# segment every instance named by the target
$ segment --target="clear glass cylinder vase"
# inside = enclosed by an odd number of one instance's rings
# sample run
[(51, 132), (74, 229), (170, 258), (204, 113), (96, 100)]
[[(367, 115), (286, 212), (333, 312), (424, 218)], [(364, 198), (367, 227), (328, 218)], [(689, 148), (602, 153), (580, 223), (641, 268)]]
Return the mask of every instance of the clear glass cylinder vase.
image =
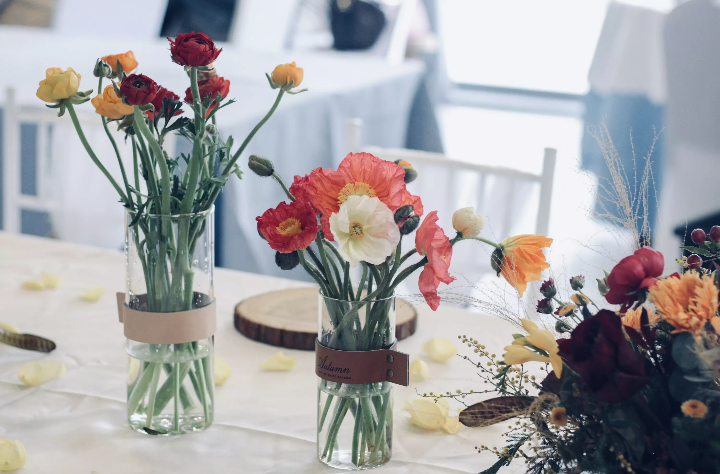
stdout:
[[(360, 384), (338, 383), (318, 378), (317, 447), (320, 461), (332, 467), (350, 470), (370, 469), (383, 465), (390, 460), (392, 452), (393, 406), (391, 382)], [(361, 351), (388, 349), (395, 343), (395, 297), (366, 301), (346, 301), (329, 298), (319, 294), (319, 326), (318, 339), (321, 344), (336, 350)]]
[[(213, 275), (214, 236), (213, 209), (204, 212), (186, 215), (161, 216), (144, 214), (139, 216), (131, 212), (126, 212), (126, 263), (127, 267), (125, 303), (130, 309), (160, 313), (169, 313), (193, 310), (211, 304), (214, 300)], [(130, 426), (137, 431), (154, 435), (173, 435), (204, 430), (212, 424), (214, 413), (214, 337), (176, 344), (153, 344), (126, 339), (129, 358), (127, 389), (127, 413)]]

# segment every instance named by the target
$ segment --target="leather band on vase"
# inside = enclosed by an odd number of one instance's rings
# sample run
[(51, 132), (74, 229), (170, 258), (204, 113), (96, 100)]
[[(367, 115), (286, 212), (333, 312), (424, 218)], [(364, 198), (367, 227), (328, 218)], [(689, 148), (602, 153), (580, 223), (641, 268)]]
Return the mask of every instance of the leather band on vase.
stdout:
[(315, 369), (316, 375), (325, 380), (339, 383), (356, 384), (362, 384), (384, 382), (389, 382), (404, 386), (409, 386), (409, 355), (395, 350), (396, 344), (387, 349), (368, 351), (343, 351), (331, 349), (316, 340), (315, 350), (316, 360)]
[(167, 313), (160, 313), (136, 310), (125, 305), (124, 301), (125, 297), (124, 293), (117, 293), (117, 300), (119, 320), (124, 324), (124, 333), (127, 338), (135, 341), (153, 344), (177, 344), (196, 341), (213, 336), (216, 331), (216, 305), (214, 300), (203, 307), (187, 311)]

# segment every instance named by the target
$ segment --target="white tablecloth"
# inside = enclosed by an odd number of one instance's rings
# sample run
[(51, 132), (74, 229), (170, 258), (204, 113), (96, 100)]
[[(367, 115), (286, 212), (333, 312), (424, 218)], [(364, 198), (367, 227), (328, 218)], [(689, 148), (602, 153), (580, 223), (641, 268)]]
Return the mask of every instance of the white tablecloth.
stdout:
[[(126, 357), (122, 327), (118, 324), (114, 292), (124, 288), (124, 256), (120, 253), (31, 237), (0, 234), (0, 321), (12, 323), (24, 331), (52, 338), (59, 347), (51, 354), (45, 355), (0, 345), (0, 436), (23, 441), (29, 457), (26, 466), (17, 473), (38, 474), (113, 474), (169, 472), (201, 474), (250, 473), (306, 473), (337, 472), (317, 462), (315, 450), (316, 410), (316, 381), (313, 352), (284, 350), (298, 360), (294, 369), (284, 373), (261, 372), (258, 364), (279, 349), (248, 340), (235, 331), (232, 322), (233, 306), (240, 300), (258, 293), (302, 284), (288, 280), (218, 269), (215, 288), (218, 306), (218, 332), (216, 336), (216, 354), (228, 360), (234, 373), (227, 383), (216, 390), (216, 422), (206, 432), (170, 438), (144, 436), (129, 429), (126, 420)], [(399, 350), (429, 361), (431, 380), (395, 388), (395, 424), (393, 460), (377, 472), (396, 473), (476, 473), (494, 463), (494, 456), (475, 453), (473, 446), (502, 444), (501, 433), (504, 426), (479, 429), (462, 429), (457, 435), (423, 431), (409, 424), (399, 407), (417, 392), (482, 389), (474, 367), (457, 356), (445, 364), (433, 363), (420, 350), (421, 343), (434, 336), (457, 341), (457, 334), (468, 334), (483, 341), (491, 351), (500, 352), (516, 330), (510, 324), (490, 316), (442, 307), (434, 314), (424, 305), (418, 305), (420, 316), (417, 334), (399, 343)], [(23, 363), (35, 360), (62, 360), (67, 367), (67, 375), (37, 387), (24, 387), (16, 376)], [(58, 289), (39, 292), (20, 289), (24, 279), (37, 278), (40, 272), (58, 273), (63, 278)], [(99, 284), (107, 291), (98, 303), (89, 303), (79, 299), (79, 292)], [(521, 472), (522, 462), (502, 472)], [(459, 354), (471, 354), (469, 350), (458, 344)], [(451, 403), (451, 410), (457, 409), (459, 404)]]
[[(230, 45), (223, 45), (223, 50), (215, 64), (219, 74), (231, 81), (229, 97), (238, 102), (217, 113), (221, 135), (233, 135), (238, 144), (271, 106), (277, 93), (268, 86), (264, 73), (271, 72), (277, 64), (294, 61), (306, 71), (302, 86), (310, 91), (294, 96), (286, 95), (274, 116), (256, 136), (239, 163), (247, 173), (246, 160), (251, 153), (267, 156), (275, 162), (279, 172), (291, 182), (294, 174), (307, 173), (315, 167), (336, 165), (344, 156), (344, 123), (347, 118), (363, 118), (366, 142), (377, 146), (394, 147), (404, 146), (409, 113), (423, 66), (415, 61), (392, 65), (379, 58), (361, 54), (326, 52), (297, 52), (267, 53), (236, 50)], [(49, 67), (73, 68), (82, 75), (81, 90), (97, 89), (97, 80), (91, 72), (99, 56), (133, 50), (139, 63), (138, 71), (149, 76), (183, 98), (189, 81), (182, 68), (170, 60), (168, 40), (140, 41), (113, 35), (106, 38), (88, 38), (56, 35), (47, 30), (1, 26), (0, 31), (0, 64), (8, 65), (0, 69), (0, 104), (4, 102), (4, 87), (13, 86), (20, 105), (44, 106), (35, 96), (37, 85)], [(53, 215), (55, 228), (63, 240), (118, 249), (123, 243), (122, 207), (117, 204), (117, 195), (87, 156), (67, 116), (56, 120), (52, 138), (52, 191), (59, 208)], [(219, 237), (228, 257), (226, 265), (239, 269), (271, 273), (277, 270), (256, 235), (255, 217), (281, 200), (283, 195), (279, 188), (248, 173), (240, 184), (234, 177), (224, 195), (228, 203), (223, 217), (227, 224)], [(117, 162), (98, 117), (94, 128), (85, 126), (89, 141), (109, 170), (120, 180)], [(116, 133), (116, 139), (123, 150), (126, 167), (132, 163), (131, 148), (123, 143), (124, 134)], [(95, 114), (92, 105), (88, 103), (77, 107), (79, 113)]]

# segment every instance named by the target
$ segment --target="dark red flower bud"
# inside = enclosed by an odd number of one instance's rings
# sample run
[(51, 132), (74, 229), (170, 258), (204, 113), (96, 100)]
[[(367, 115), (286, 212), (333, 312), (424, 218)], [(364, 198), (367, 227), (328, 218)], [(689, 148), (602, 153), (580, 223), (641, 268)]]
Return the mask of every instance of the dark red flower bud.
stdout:
[(158, 93), (159, 87), (157, 83), (150, 78), (144, 75), (135, 74), (131, 74), (122, 81), (120, 88), (120, 94), (125, 103), (129, 105), (145, 105), (152, 102)]
[(692, 254), (687, 258), (687, 262), (688, 268), (693, 269), (695, 269), (701, 266), (703, 262), (703, 260), (700, 256), (696, 254)]
[[(207, 79), (199, 81), (198, 84), (199, 93), (204, 105), (205, 98), (209, 95), (214, 98), (219, 94), (224, 99), (229, 93), (230, 81), (223, 78), (217, 75), (214, 75)], [(185, 101), (189, 103), (193, 103), (192, 91), (190, 87), (186, 90)], [(216, 101), (212, 101), (207, 112), (208, 113), (213, 110), (216, 105)]]
[(550, 278), (542, 283), (539, 290), (542, 295), (546, 298), (552, 298), (558, 293), (554, 284), (554, 279)]
[(706, 236), (707, 238), (705, 231), (699, 228), (696, 229), (691, 232), (691, 238), (694, 243), (699, 245), (704, 243), (706, 240)]
[(571, 287), (574, 291), (578, 291), (582, 289), (584, 286), (585, 281), (585, 277), (581, 275), (579, 275), (571, 278), (570, 279), (570, 283)]
[(716, 242), (720, 241), (720, 226), (713, 226), (710, 231), (709, 236), (710, 240), (714, 242)]
[[(179, 101), (179, 96), (174, 93), (163, 87), (160, 87), (158, 92), (154, 99), (150, 102), (154, 105), (154, 110), (145, 112), (149, 119), (154, 120), (155, 116), (160, 115), (163, 109), (163, 99), (167, 97), (170, 100), (175, 101)], [(178, 110), (172, 115), (178, 115), (183, 113), (183, 110)]]
[(536, 309), (538, 313), (545, 314), (552, 314), (553, 310), (554, 310), (553, 305), (552, 299), (548, 298), (544, 298), (546, 299), (539, 300)]
[(174, 62), (183, 66), (189, 66), (193, 67), (206, 66), (212, 63), (219, 55), (222, 49), (217, 49), (212, 39), (204, 33), (191, 32), (179, 34), (173, 39), (169, 38), (171, 55)]

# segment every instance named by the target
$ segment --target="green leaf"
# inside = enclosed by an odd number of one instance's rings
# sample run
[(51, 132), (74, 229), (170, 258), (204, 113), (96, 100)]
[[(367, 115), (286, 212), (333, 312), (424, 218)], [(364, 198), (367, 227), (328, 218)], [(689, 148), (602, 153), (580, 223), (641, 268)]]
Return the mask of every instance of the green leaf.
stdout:
[(681, 248), (690, 252), (693, 253), (697, 254), (704, 257), (712, 257), (713, 255), (712, 253), (707, 250), (704, 249), (699, 247), (689, 246), (683, 246)]
[(672, 357), (676, 364), (685, 371), (690, 371), (696, 369), (700, 363), (700, 361), (696, 353), (696, 343), (693, 335), (687, 331), (676, 336), (673, 341), (672, 348)]

